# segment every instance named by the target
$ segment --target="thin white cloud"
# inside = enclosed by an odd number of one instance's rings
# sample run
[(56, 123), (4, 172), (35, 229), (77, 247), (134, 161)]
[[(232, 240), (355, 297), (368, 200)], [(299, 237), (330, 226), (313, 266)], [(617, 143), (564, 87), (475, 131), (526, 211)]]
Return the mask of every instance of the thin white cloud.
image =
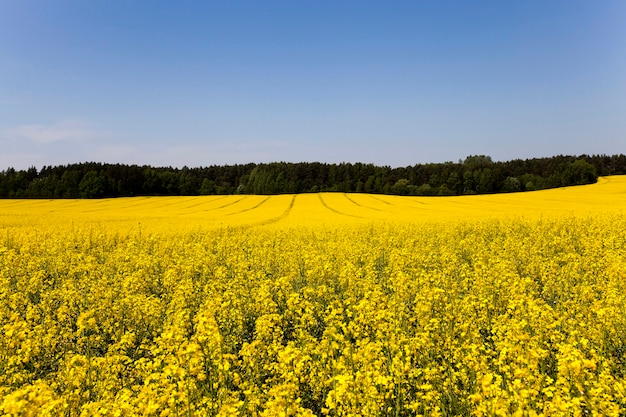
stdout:
[(62, 121), (52, 124), (32, 124), (22, 125), (7, 129), (3, 132), (2, 137), (12, 140), (25, 140), (37, 144), (43, 145), (64, 142), (78, 142), (92, 139), (100, 134), (86, 123), (79, 121)]

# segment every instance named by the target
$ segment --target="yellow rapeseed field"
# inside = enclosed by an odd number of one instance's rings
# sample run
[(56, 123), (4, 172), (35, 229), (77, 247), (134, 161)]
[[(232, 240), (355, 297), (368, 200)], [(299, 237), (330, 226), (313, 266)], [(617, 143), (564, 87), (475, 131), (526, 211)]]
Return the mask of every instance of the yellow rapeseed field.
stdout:
[(147, 416), (626, 416), (626, 177), (601, 177), (597, 184), (525, 193), (453, 197), (411, 197), (332, 193), (268, 196), (139, 197), (95, 200), (0, 200), (0, 415)]

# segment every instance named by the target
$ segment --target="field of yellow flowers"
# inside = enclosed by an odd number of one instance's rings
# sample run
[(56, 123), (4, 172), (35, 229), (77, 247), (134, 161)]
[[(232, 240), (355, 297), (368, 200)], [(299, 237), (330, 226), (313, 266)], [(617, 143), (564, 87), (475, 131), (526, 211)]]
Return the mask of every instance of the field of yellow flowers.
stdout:
[(527, 193), (435, 198), (333, 193), (267, 196), (140, 197), (96, 200), (0, 200), (0, 415), (165, 416), (624, 416), (626, 407), (626, 177), (602, 177), (597, 184)]

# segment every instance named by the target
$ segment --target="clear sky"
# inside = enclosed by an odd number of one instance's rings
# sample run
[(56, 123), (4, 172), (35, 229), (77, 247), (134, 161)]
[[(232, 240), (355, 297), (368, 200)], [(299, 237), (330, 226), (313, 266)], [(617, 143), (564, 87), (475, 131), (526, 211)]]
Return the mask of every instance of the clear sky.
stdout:
[(364, 1), (262, 0), (257, 1), (0, 0), (0, 169), (63, 164), (88, 161), (184, 167), (276, 161), (364, 162), (395, 167), (431, 162), (457, 161), (469, 155), (486, 154), (497, 160), (564, 155), (626, 153), (626, 1), (523, 1)]

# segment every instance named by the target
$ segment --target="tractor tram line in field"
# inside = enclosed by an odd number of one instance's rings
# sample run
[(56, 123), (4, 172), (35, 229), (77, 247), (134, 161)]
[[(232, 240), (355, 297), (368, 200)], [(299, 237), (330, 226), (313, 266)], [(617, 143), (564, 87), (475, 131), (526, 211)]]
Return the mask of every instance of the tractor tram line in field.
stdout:
[(357, 218), (364, 218), (361, 216), (355, 215), (353, 214), (345, 213), (334, 208), (329, 206), (326, 202), (324, 198), (322, 197), (322, 193), (317, 194), (317, 195), (322, 206), (330, 211), (340, 215), (343, 216)]
[(367, 196), (378, 201), (383, 203), (387, 205), (391, 205), (393, 204), (381, 198), (376, 195), (371, 194), (367, 194)]
[(271, 196), (268, 196), (253, 206), (239, 211), (226, 214), (226, 216), (239, 215), (249, 211), (255, 210), (271, 199)]
[(206, 210), (206, 211), (223, 209), (224, 208), (231, 206), (240, 202), (250, 197), (248, 196), (243, 196), (225, 204), (215, 208)]
[(195, 204), (186, 204), (178, 210), (176, 214), (179, 216), (192, 215), (204, 213), (205, 214), (212, 211), (219, 210), (219, 207), (214, 207), (215, 204), (222, 204), (224, 199), (230, 199), (231, 196), (222, 195), (220, 196), (203, 196), (197, 197)]
[(187, 205), (183, 208), (188, 209), (206, 205), (223, 199), (229, 197), (225, 195), (224, 196), (220, 196), (216, 198), (210, 198), (213, 196), (204, 196), (200, 197), (198, 202), (194, 204), (188, 205)]
[[(356, 201), (356, 199), (351, 197), (346, 193), (343, 193), (343, 196), (352, 203), (357, 206), (360, 207), (380, 212), (383, 210), (377, 208), (362, 204)], [(357, 194), (357, 198), (361, 197), (361, 194)]]
[(250, 227), (257, 227), (270, 225), (278, 223), (286, 219), (290, 214), (295, 204), (297, 195), (293, 194), (291, 199), (286, 209), (279, 216), (275, 217), (265, 220), (249, 224)]

